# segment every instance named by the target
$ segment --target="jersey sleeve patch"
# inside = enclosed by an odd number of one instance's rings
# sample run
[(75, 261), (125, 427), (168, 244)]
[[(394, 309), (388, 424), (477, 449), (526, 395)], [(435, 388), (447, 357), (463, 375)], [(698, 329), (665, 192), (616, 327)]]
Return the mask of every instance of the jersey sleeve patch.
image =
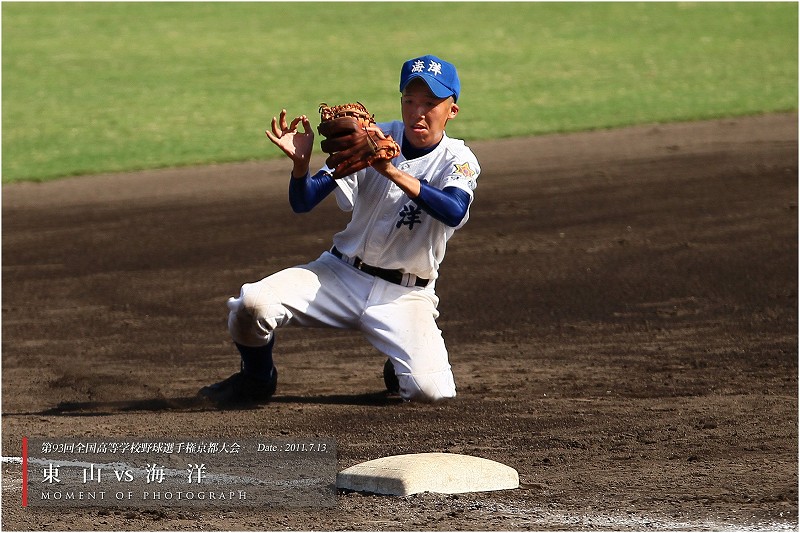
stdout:
[(450, 185), (457, 185), (468, 192), (474, 190), (477, 186), (477, 177), (479, 172), (468, 160), (461, 163), (452, 163), (453, 167), (449, 175), (445, 181), (445, 186)]
[(470, 166), (468, 162), (460, 163), (454, 163), (454, 174), (460, 175), (465, 177), (469, 179), (475, 176), (475, 172)]

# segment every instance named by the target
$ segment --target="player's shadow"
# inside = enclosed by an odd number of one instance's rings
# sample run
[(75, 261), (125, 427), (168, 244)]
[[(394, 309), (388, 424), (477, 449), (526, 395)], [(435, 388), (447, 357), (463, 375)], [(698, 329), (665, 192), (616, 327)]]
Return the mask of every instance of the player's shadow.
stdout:
[(276, 396), (267, 404), (245, 404), (221, 407), (212, 404), (206, 400), (196, 396), (167, 398), (163, 397), (137, 400), (71, 402), (61, 402), (57, 406), (34, 413), (4, 413), (4, 416), (25, 415), (56, 416), (104, 416), (128, 412), (196, 411), (243, 410), (268, 409), (270, 404), (309, 404), (332, 405), (385, 406), (402, 403), (402, 399), (385, 391), (350, 395), (343, 394), (310, 396), (282, 395)]
[(399, 396), (387, 393), (386, 391), (379, 391), (379, 392), (350, 395), (343, 394), (337, 395), (300, 396), (296, 395), (281, 395), (273, 397), (270, 403), (282, 403), (291, 404), (295, 403), (306, 404), (337, 405), (349, 405), (372, 406), (392, 405), (404, 402)]

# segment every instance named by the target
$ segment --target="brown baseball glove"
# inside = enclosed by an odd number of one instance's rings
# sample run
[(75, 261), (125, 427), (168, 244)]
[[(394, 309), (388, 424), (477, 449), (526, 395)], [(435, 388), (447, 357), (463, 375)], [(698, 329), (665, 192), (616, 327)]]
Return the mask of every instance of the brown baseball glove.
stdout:
[(325, 138), (321, 143), (322, 151), (329, 154), (326, 163), (328, 167), (334, 169), (333, 179), (338, 179), (368, 167), (378, 160), (390, 160), (400, 154), (399, 146), (390, 135), (386, 135), (377, 127), (374, 118), (361, 103), (356, 102), (331, 107), (324, 103), (320, 105), (320, 123), (317, 131)]

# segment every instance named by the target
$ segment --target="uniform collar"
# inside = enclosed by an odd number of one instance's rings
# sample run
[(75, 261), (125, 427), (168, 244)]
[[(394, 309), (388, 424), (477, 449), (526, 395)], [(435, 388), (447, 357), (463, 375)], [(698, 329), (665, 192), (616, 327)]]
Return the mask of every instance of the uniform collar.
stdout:
[(408, 160), (419, 158), (428, 154), (435, 150), (441, 143), (444, 138), (444, 134), (441, 140), (436, 144), (431, 147), (420, 149), (413, 147), (404, 134), (401, 149), (402, 155)]

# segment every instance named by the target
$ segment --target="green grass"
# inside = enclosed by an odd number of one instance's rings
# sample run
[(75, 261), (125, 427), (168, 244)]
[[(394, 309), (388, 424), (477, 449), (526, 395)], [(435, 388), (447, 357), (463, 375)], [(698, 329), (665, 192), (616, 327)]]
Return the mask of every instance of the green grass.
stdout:
[(181, 165), (279, 157), (279, 153), (262, 133), (281, 108), (315, 117), (318, 104), (360, 100), (382, 121), (398, 117), (398, 73), (404, 59), (431, 52), (456, 63), (462, 80), (461, 114), (448, 128), (451, 135), (469, 140), (614, 127), (639, 123), (701, 119), (797, 109), (798, 6), (794, 3), (396, 3), (26, 3), (2, 2), (3, 86), (2, 182)]

